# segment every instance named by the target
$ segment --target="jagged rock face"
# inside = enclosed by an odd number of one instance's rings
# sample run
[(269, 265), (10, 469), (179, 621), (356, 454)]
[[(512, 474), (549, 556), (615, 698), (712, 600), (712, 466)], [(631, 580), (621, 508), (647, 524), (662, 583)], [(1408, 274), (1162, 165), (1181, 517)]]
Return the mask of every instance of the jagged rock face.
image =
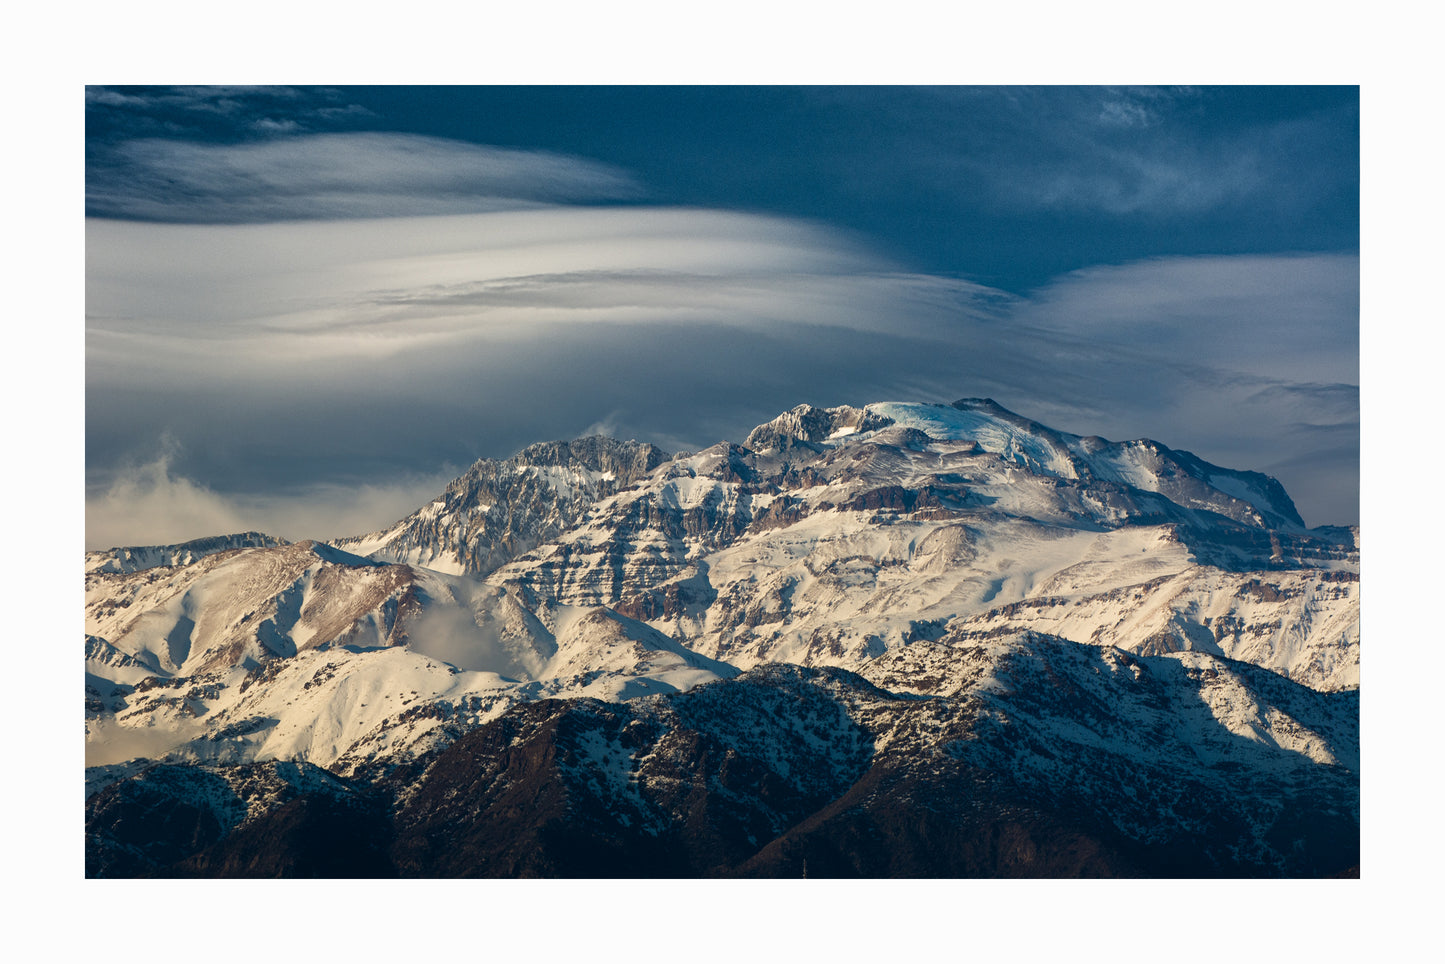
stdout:
[(754, 471), (736, 446), (720, 446), (659, 469), (643, 488), (597, 503), (584, 523), (528, 557), (526, 565), (506, 567), (494, 575), (493, 582), (520, 585), (531, 597), (556, 600), (573, 605), (611, 605), (673, 579), (687, 569), (690, 555), (732, 543), (751, 524), (754, 503), (743, 476), (752, 477)]
[[(770, 660), (857, 667), (914, 637), (918, 626), (954, 625), (971, 634), (1037, 629), (1147, 654), (1194, 649), (1250, 660), (1323, 689), (1358, 685), (1358, 555), (1348, 532), (1304, 529), (1282, 488), (1263, 475), (1225, 470), (1151, 442), (1117, 443), (1056, 433), (982, 400), (963, 400), (950, 407), (884, 405), (858, 409), (795, 408), (748, 437), (764, 451), (724, 444), (661, 466), (635, 488), (599, 501), (575, 529), (494, 572), (491, 579), (534, 601), (615, 608), (687, 642), (697, 652), (744, 667)], [(1277, 591), (1268, 598), (1257, 593), (1261, 571)]]
[(649, 444), (593, 437), (567, 442), (547, 442), (528, 447), (510, 460), (479, 460), (429, 505), (386, 530), (336, 543), (348, 551), (390, 561), (408, 562), (451, 574), (485, 575), (524, 552), (557, 537), (579, 520), (594, 502), (634, 483), (667, 459), (666, 453)]
[[(98, 766), (88, 772), (98, 874), (632, 875), (1315, 875), (1358, 866), (1359, 531), (1305, 527), (1278, 482), (1256, 473), (1229, 471), (1147, 440), (1120, 443), (1056, 432), (978, 398), (947, 405), (799, 406), (733, 443), (670, 459), (652, 446), (597, 438), (532, 446), (508, 461), (480, 461), (433, 503), (387, 530), (331, 546), (239, 537), (87, 556), (86, 732)], [(244, 767), (281, 759), (325, 767), (347, 789), (293, 795), (241, 817), (222, 791)], [(328, 825), (366, 835), (369, 846), (350, 863), (330, 842)], [(159, 826), (176, 828), (176, 840), (136, 843)], [(126, 749), (176, 768), (149, 772)]]

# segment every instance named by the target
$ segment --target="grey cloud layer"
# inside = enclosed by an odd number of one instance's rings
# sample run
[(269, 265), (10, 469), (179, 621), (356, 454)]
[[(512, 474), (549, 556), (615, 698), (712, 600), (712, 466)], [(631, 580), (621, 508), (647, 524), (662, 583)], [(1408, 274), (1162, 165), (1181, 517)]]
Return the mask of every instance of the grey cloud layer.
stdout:
[[(88, 543), (118, 538), (128, 504), (166, 490), (221, 519), (244, 501), (248, 525), (293, 538), (339, 536), (348, 531), (303, 531), (305, 498), (365, 487), (410, 495), (396, 480), (597, 428), (679, 449), (742, 437), (752, 425), (802, 401), (834, 405), (888, 399), (939, 401), (981, 394), (1064, 430), (1123, 438), (1148, 436), (1234, 468), (1278, 469), (1310, 523), (1355, 521), (1358, 509), (1358, 410), (1350, 364), (1358, 265), (1349, 257), (1172, 259), (1075, 273), (1024, 299), (952, 279), (899, 272), (815, 227), (775, 219), (704, 211), (631, 209), (542, 210), (444, 218), (201, 227), (88, 221), (87, 380)], [(119, 468), (153, 463), (164, 431), (181, 444), (161, 475)], [(408, 509), (387, 503), (369, 523), (349, 515), (353, 531), (382, 527)]]
[(168, 225), (92, 220), (87, 223), (87, 386), (88, 542), (157, 542), (162, 536), (124, 536), (126, 520), (187, 520), (193, 537), (242, 524), (292, 538), (343, 535), (392, 523), (443, 466), (508, 455), (532, 441), (580, 435), (597, 425), (676, 450), (734, 438), (790, 405), (987, 396), (1066, 431), (1123, 438), (1151, 437), (1232, 467), (1277, 470), (1310, 522), (1353, 522), (1358, 513), (1357, 260), (1352, 256), (1199, 257), (1127, 264), (1074, 272), (1023, 298), (944, 277), (904, 273), (814, 225), (728, 212), (639, 208), (545, 208), (487, 214), (288, 224)]
[(87, 165), (87, 210), (98, 216), (198, 223), (262, 222), (280, 220), (448, 214), (509, 209), (553, 202), (619, 200), (639, 196), (640, 188), (628, 175), (602, 164), (547, 152), (488, 147), (417, 135), (363, 132), (316, 134), (238, 144), (204, 143), (151, 138), (127, 141), (100, 151)]

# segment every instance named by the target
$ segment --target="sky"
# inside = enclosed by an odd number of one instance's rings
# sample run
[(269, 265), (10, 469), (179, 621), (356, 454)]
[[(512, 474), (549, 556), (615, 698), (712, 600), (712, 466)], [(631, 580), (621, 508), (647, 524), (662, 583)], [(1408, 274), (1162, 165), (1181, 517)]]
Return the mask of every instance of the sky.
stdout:
[(1225, 466), (1279, 477), (1309, 525), (1359, 522), (1360, 96), (1356, 87), (498, 87), (85, 88), (85, 443), (87, 548), (163, 543), (252, 528), (290, 539), (333, 538), (379, 529), (428, 501), (477, 457), (506, 458), (530, 442), (599, 433), (690, 451), (731, 439), (794, 405), (989, 398), (1058, 430), (1117, 439), (1150, 438)]

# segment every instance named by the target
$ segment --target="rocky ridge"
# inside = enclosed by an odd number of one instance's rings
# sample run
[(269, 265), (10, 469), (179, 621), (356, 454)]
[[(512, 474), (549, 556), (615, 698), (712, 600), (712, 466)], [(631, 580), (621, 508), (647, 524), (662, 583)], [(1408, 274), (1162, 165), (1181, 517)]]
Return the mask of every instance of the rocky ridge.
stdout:
[(190, 565), (209, 555), (244, 548), (278, 546), (287, 544), (283, 540), (254, 531), (223, 536), (208, 537), (172, 545), (136, 547), (125, 547), (85, 553), (85, 573), (99, 572), (130, 573), (157, 567), (170, 567)]

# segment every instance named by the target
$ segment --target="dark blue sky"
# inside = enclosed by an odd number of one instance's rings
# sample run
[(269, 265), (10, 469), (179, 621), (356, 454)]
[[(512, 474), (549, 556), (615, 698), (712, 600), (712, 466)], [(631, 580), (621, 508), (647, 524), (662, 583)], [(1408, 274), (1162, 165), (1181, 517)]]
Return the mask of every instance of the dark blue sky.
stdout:
[(531, 441), (602, 432), (690, 450), (732, 438), (791, 406), (986, 396), (1066, 432), (1158, 440), (1223, 465), (1277, 475), (1311, 524), (1357, 522), (1359, 468), (1359, 96), (1357, 88), (566, 87), (90, 88), (86, 96), (88, 544), (164, 542), (246, 526), (297, 539), (377, 529), (422, 503), (476, 457), (505, 457)]

